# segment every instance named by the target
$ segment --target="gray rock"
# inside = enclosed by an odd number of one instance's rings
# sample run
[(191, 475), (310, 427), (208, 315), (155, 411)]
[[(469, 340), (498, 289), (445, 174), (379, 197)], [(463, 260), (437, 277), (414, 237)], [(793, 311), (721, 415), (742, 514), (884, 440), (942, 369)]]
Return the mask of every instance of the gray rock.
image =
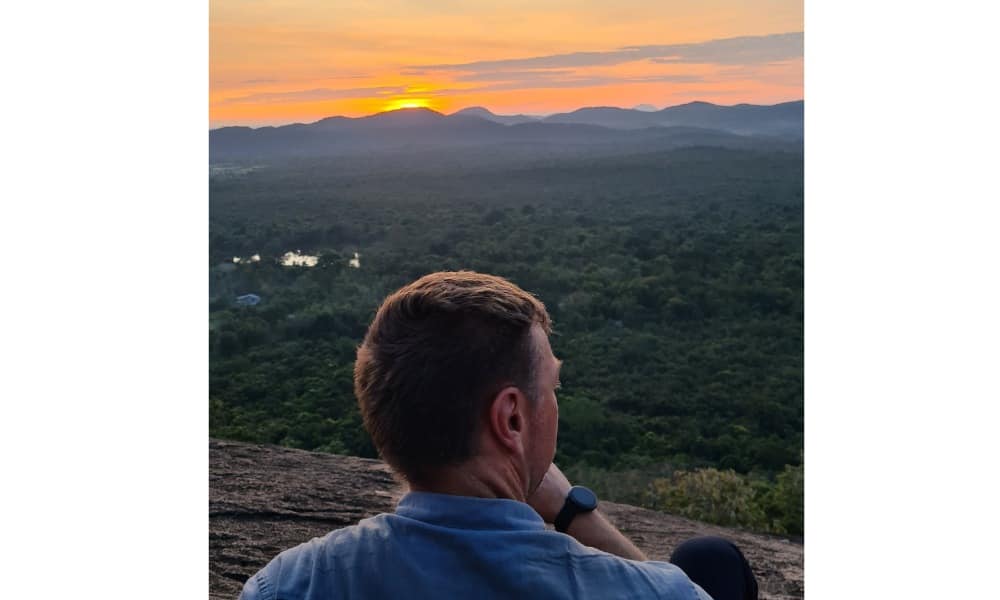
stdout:
[[(378, 513), (391, 511), (406, 489), (382, 461), (211, 439), (209, 447), (210, 484), (209, 521), (210, 599), (235, 599), (247, 579), (281, 551)], [(673, 548), (684, 540), (697, 535), (718, 535), (733, 540), (744, 552), (758, 577), (762, 599), (778, 600), (803, 598), (803, 544), (778, 537), (753, 534), (701, 523), (660, 512), (602, 501), (600, 509), (653, 560), (667, 560)]]

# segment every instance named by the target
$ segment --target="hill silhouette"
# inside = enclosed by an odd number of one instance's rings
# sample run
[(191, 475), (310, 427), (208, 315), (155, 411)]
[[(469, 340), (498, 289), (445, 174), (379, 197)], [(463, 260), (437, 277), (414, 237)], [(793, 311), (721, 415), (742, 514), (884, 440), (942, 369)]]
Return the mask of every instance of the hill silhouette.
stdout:
[(765, 135), (796, 138), (802, 136), (803, 128), (804, 101), (795, 101), (769, 106), (742, 104), (731, 106), (721, 106), (706, 102), (697, 101), (654, 111), (605, 107), (587, 107), (571, 112), (552, 115), (543, 120), (547, 123), (567, 123), (596, 125), (620, 129), (639, 129), (655, 127), (685, 126), (719, 130), (742, 135)]
[[(209, 513), (210, 599), (236, 599), (245, 580), (283, 550), (381, 512), (391, 511), (405, 490), (381, 461), (262, 445), (216, 440), (209, 440), (210, 496)], [(720, 535), (740, 545), (754, 569), (760, 585), (760, 598), (767, 600), (785, 600), (803, 598), (803, 545), (783, 538), (746, 533), (626, 505), (601, 502), (601, 510), (653, 560), (666, 560), (675, 545), (695, 535)]]
[(459, 115), (472, 116), (480, 118), (505, 125), (513, 125), (538, 121), (541, 117), (520, 114), (516, 115), (498, 115), (483, 107), (476, 106), (463, 109), (452, 114)]
[(782, 149), (801, 144), (803, 103), (799, 101), (771, 106), (739, 105), (728, 107), (698, 102), (652, 111), (605, 107), (591, 107), (538, 119), (524, 115), (502, 116), (481, 107), (473, 107), (448, 115), (426, 108), (407, 108), (356, 118), (332, 116), (310, 124), (295, 124), (277, 127), (226, 127), (209, 131), (210, 161), (215, 162), (255, 159), (332, 156), (403, 150), (507, 145), (535, 146), (546, 145), (559, 151), (577, 151), (581, 148), (615, 147), (615, 151), (656, 151), (691, 146)]

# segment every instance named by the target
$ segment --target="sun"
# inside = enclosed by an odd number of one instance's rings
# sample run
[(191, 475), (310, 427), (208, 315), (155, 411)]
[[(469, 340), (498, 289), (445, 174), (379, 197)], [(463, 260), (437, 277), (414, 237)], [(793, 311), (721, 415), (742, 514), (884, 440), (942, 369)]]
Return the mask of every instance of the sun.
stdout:
[(423, 98), (398, 98), (389, 101), (383, 105), (381, 112), (403, 109), (420, 108), (431, 108), (431, 103), (429, 99)]

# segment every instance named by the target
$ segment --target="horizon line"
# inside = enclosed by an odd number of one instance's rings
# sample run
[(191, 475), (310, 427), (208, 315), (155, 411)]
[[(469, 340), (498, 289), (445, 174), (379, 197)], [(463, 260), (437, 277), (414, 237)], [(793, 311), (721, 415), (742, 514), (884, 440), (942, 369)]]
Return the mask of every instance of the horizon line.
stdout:
[[(561, 114), (568, 114), (582, 110), (608, 108), (622, 110), (637, 110), (637, 106), (647, 105), (654, 106), (647, 103), (641, 103), (628, 107), (604, 105), (583, 106), (573, 109), (543, 114), (530, 114), (526, 113), (508, 114), (502, 114), (496, 113), (484, 105), (474, 105), (462, 108), (450, 113), (445, 113), (426, 106), (408, 106), (375, 112), (367, 115), (352, 117), (341, 115), (329, 115), (310, 122), (294, 121), (279, 124), (255, 126), (251, 125), (231, 124), (214, 127), (210, 124), (209, 132), (231, 127), (243, 127), (251, 129), (277, 128), (295, 125), (313, 125), (325, 120), (339, 118), (351, 120), (370, 118), (378, 115), (406, 111), (424, 111), (433, 113), (443, 116), (453, 116), (464, 111), (477, 108), (483, 109), (498, 117), (516, 117), (521, 116), (542, 119)], [(653, 111), (638, 111), (641, 112), (659, 112), (667, 109), (694, 104), (707, 104), (724, 108), (731, 108), (739, 106), (761, 106), (766, 107), (799, 102), (804, 102), (804, 97), (770, 104), (757, 104), (746, 102), (740, 102), (733, 104), (721, 104), (700, 100), (696, 100), (657, 108)]]

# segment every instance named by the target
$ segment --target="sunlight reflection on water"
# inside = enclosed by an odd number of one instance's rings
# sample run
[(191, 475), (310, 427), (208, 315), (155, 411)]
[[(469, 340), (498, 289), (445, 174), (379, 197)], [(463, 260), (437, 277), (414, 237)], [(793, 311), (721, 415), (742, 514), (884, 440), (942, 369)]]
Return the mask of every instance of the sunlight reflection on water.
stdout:
[(319, 256), (317, 255), (309, 255), (301, 254), (299, 250), (294, 252), (286, 252), (281, 259), (281, 264), (285, 266), (301, 266), (312, 267), (318, 264)]

